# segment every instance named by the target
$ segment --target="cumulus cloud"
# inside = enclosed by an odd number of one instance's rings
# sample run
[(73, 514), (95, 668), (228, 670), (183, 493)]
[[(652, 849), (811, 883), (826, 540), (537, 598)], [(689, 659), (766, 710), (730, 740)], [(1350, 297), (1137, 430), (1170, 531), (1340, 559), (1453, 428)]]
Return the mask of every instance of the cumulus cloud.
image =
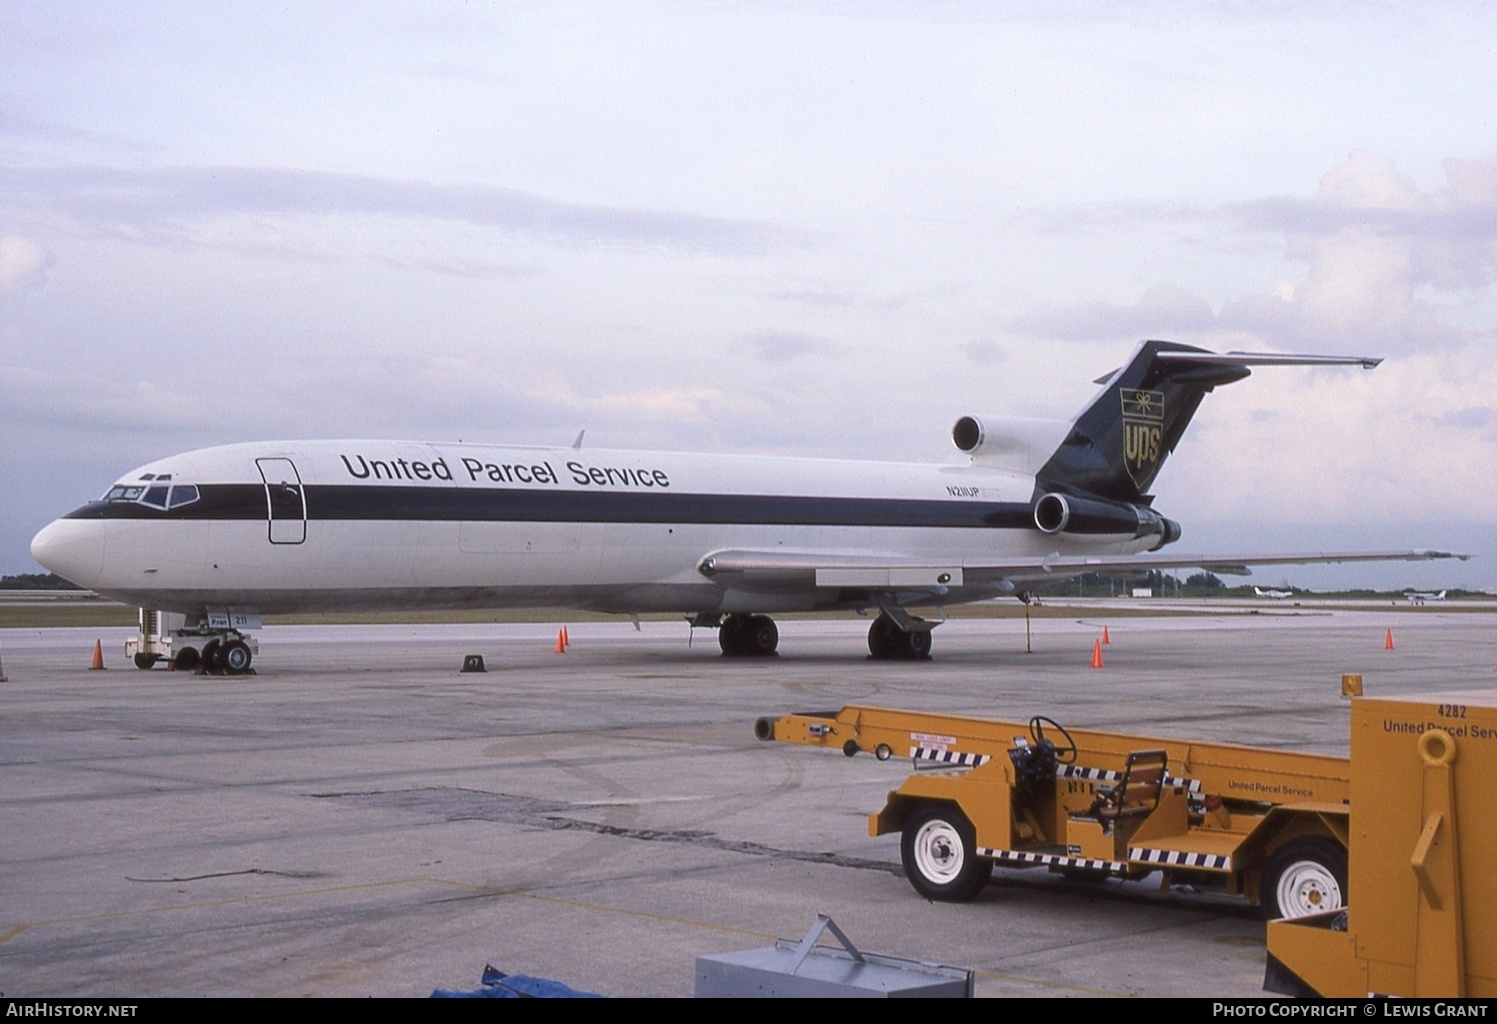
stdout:
[(1289, 350), (1375, 351), (1385, 354), (1456, 348), (1495, 337), (1490, 327), (1452, 314), (1464, 304), (1491, 298), (1490, 290), (1497, 281), (1497, 159), (1444, 161), (1447, 185), (1424, 192), (1386, 156), (1358, 151), (1323, 177), (1313, 198), (1270, 197), (1213, 208), (1133, 203), (1050, 212), (1051, 227), (1139, 234), (1180, 232), (1186, 225), (1216, 248), (1265, 233), (1282, 237), (1285, 261), (1304, 268), (1297, 280), (1281, 280), (1273, 290), (1221, 298), (1217, 309), (1196, 291), (1171, 282), (1152, 286), (1134, 303), (1096, 302), (1038, 307), (1008, 320), (1009, 330), (1034, 338), (1085, 341), (1167, 337), (1218, 345), (1251, 345)]
[(1444, 302), (1491, 286), (1497, 279), (1497, 160), (1445, 160), (1447, 186), (1424, 193), (1385, 156), (1359, 151), (1323, 177), (1316, 197), (1306, 200), (1275, 198), (1237, 205), (1232, 211), (1245, 229), (1283, 233), (1288, 257), (1307, 266), (1306, 278), (1281, 299), (1283, 306), (1251, 299), (1222, 310), (1224, 327), (1288, 337), (1289, 342), (1315, 338), (1343, 343), (1374, 343), (1394, 352), (1464, 344), (1477, 337), (1471, 330), (1458, 328), (1442, 315)]
[[(1417, 353), (1389, 361), (1373, 372), (1261, 370), (1253, 379), (1211, 395), (1161, 480), (1161, 502), (1186, 519), (1235, 518), (1266, 514), (1285, 522), (1351, 523), (1415, 521), (1484, 522), (1497, 504), (1497, 478), (1481, 470), (1492, 463), (1497, 413), (1489, 396), (1497, 392), (1497, 365), (1480, 350)], [(1446, 542), (1431, 536), (1423, 542), (1435, 547)]]
[[(1383, 355), (1393, 357), (1376, 372), (1264, 370), (1253, 381), (1214, 395), (1159, 483), (1162, 505), (1185, 520), (1251, 518), (1269, 506), (1285, 522), (1341, 523), (1424, 519), (1450, 523), (1482, 522), (1497, 503), (1497, 479), (1479, 469), (1492, 464), (1497, 443), (1497, 326), (1497, 159), (1444, 161), (1445, 185), (1424, 189), (1386, 157), (1358, 151), (1327, 173), (1309, 198), (1273, 198), (1192, 211), (1200, 247), (1222, 252), (1266, 236), (1282, 239), (1283, 269), (1245, 294), (1207, 298), (1202, 288), (1160, 283), (1130, 302), (1090, 302), (1038, 307), (1004, 322), (1015, 339), (1088, 341), (1166, 337), (1214, 348)], [(1097, 219), (1090, 210), (1078, 215), (1089, 229), (1148, 238), (1178, 232), (1183, 211), (1132, 205)]]
[(50, 256), (34, 243), (20, 236), (8, 235), (0, 238), (0, 300), (13, 298), (27, 291), (41, 287), (52, 261)]

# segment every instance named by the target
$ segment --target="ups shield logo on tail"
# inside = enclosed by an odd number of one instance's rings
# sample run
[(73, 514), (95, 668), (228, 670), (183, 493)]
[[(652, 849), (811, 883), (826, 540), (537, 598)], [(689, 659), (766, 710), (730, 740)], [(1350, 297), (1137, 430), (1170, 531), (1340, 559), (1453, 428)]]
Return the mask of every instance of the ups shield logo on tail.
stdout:
[(1164, 416), (1164, 396), (1163, 391), (1120, 389), (1122, 410), (1124, 441), (1123, 445), (1124, 465), (1130, 477), (1139, 488), (1145, 488), (1157, 472), (1161, 451)]

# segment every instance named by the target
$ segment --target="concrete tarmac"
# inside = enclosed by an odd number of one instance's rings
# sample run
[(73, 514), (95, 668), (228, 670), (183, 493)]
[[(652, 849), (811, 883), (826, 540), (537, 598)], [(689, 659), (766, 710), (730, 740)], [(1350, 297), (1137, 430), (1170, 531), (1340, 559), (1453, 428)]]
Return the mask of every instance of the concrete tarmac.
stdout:
[[(898, 836), (868, 837), (865, 818), (906, 775), (909, 765), (754, 740), (756, 717), (856, 703), (1012, 718), (1044, 714), (1064, 724), (1345, 754), (1348, 711), (1338, 692), (1342, 672), (1362, 672), (1370, 696), (1497, 687), (1497, 614), (1264, 608), (1259, 614), (1109, 620), (1107, 605), (1088, 604), (1071, 619), (1036, 620), (1029, 654), (1022, 620), (954, 620), (937, 629), (933, 661), (879, 664), (866, 659), (865, 621), (782, 621), (779, 658), (724, 660), (711, 633), (675, 623), (570, 624), (571, 649), (554, 654), (556, 625), (269, 627), (252, 677), (212, 678), (128, 666), (121, 629), (0, 630), (0, 912), (0, 992), (7, 996), (426, 996), (434, 987), (474, 988), (485, 963), (613, 996), (690, 996), (696, 957), (798, 939), (825, 912), (865, 951), (976, 968), (978, 995), (1261, 997), (1265, 928), (1254, 909), (1233, 898), (1160, 890), (1157, 879), (1077, 885), (1039, 871), (1000, 871), (978, 900), (960, 905), (927, 903), (901, 877)], [(1090, 668), (1092, 645), (1108, 625), (1104, 669)], [(464, 654), (483, 654), (488, 673), (459, 674)], [(103, 638), (108, 671), (88, 671), (95, 638)]]

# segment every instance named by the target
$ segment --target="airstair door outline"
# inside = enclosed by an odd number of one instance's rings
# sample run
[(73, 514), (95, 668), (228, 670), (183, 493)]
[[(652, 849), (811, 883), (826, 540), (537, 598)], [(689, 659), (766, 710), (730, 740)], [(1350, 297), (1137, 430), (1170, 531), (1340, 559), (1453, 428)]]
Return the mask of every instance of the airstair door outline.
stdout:
[(255, 460), (266, 489), (268, 524), (268, 538), (271, 544), (300, 544), (306, 540), (306, 506), (303, 486), (294, 463), (289, 458), (260, 458)]

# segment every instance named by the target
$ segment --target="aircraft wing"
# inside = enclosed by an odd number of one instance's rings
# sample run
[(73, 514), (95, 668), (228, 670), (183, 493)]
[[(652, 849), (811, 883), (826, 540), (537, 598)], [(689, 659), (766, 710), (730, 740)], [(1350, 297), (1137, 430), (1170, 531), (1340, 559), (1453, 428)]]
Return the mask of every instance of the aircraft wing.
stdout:
[(1023, 585), (1093, 573), (1139, 573), (1163, 569), (1196, 568), (1224, 575), (1249, 576), (1252, 566), (1384, 561), (1468, 560), (1468, 554), (1430, 550), (1367, 552), (1321, 552), (1270, 555), (1082, 556), (1058, 556), (944, 562), (865, 555), (775, 551), (725, 550), (703, 558), (698, 570), (713, 579), (734, 580), (747, 589), (776, 590), (809, 586), (862, 588), (883, 592), (940, 592), (953, 587), (990, 588), (999, 593), (1023, 589)]
[(1217, 555), (1180, 555), (1162, 558), (1146, 556), (1070, 557), (1044, 561), (1044, 568), (1050, 572), (1063, 571), (1067, 575), (1098, 572), (1145, 572), (1159, 569), (1198, 568), (1224, 575), (1251, 576), (1251, 566), (1316, 564), (1391, 561), (1428, 561), (1446, 559), (1468, 560), (1470, 554), (1433, 550), (1409, 550), (1376, 552), (1322, 552), (1262, 555), (1225, 556)]

